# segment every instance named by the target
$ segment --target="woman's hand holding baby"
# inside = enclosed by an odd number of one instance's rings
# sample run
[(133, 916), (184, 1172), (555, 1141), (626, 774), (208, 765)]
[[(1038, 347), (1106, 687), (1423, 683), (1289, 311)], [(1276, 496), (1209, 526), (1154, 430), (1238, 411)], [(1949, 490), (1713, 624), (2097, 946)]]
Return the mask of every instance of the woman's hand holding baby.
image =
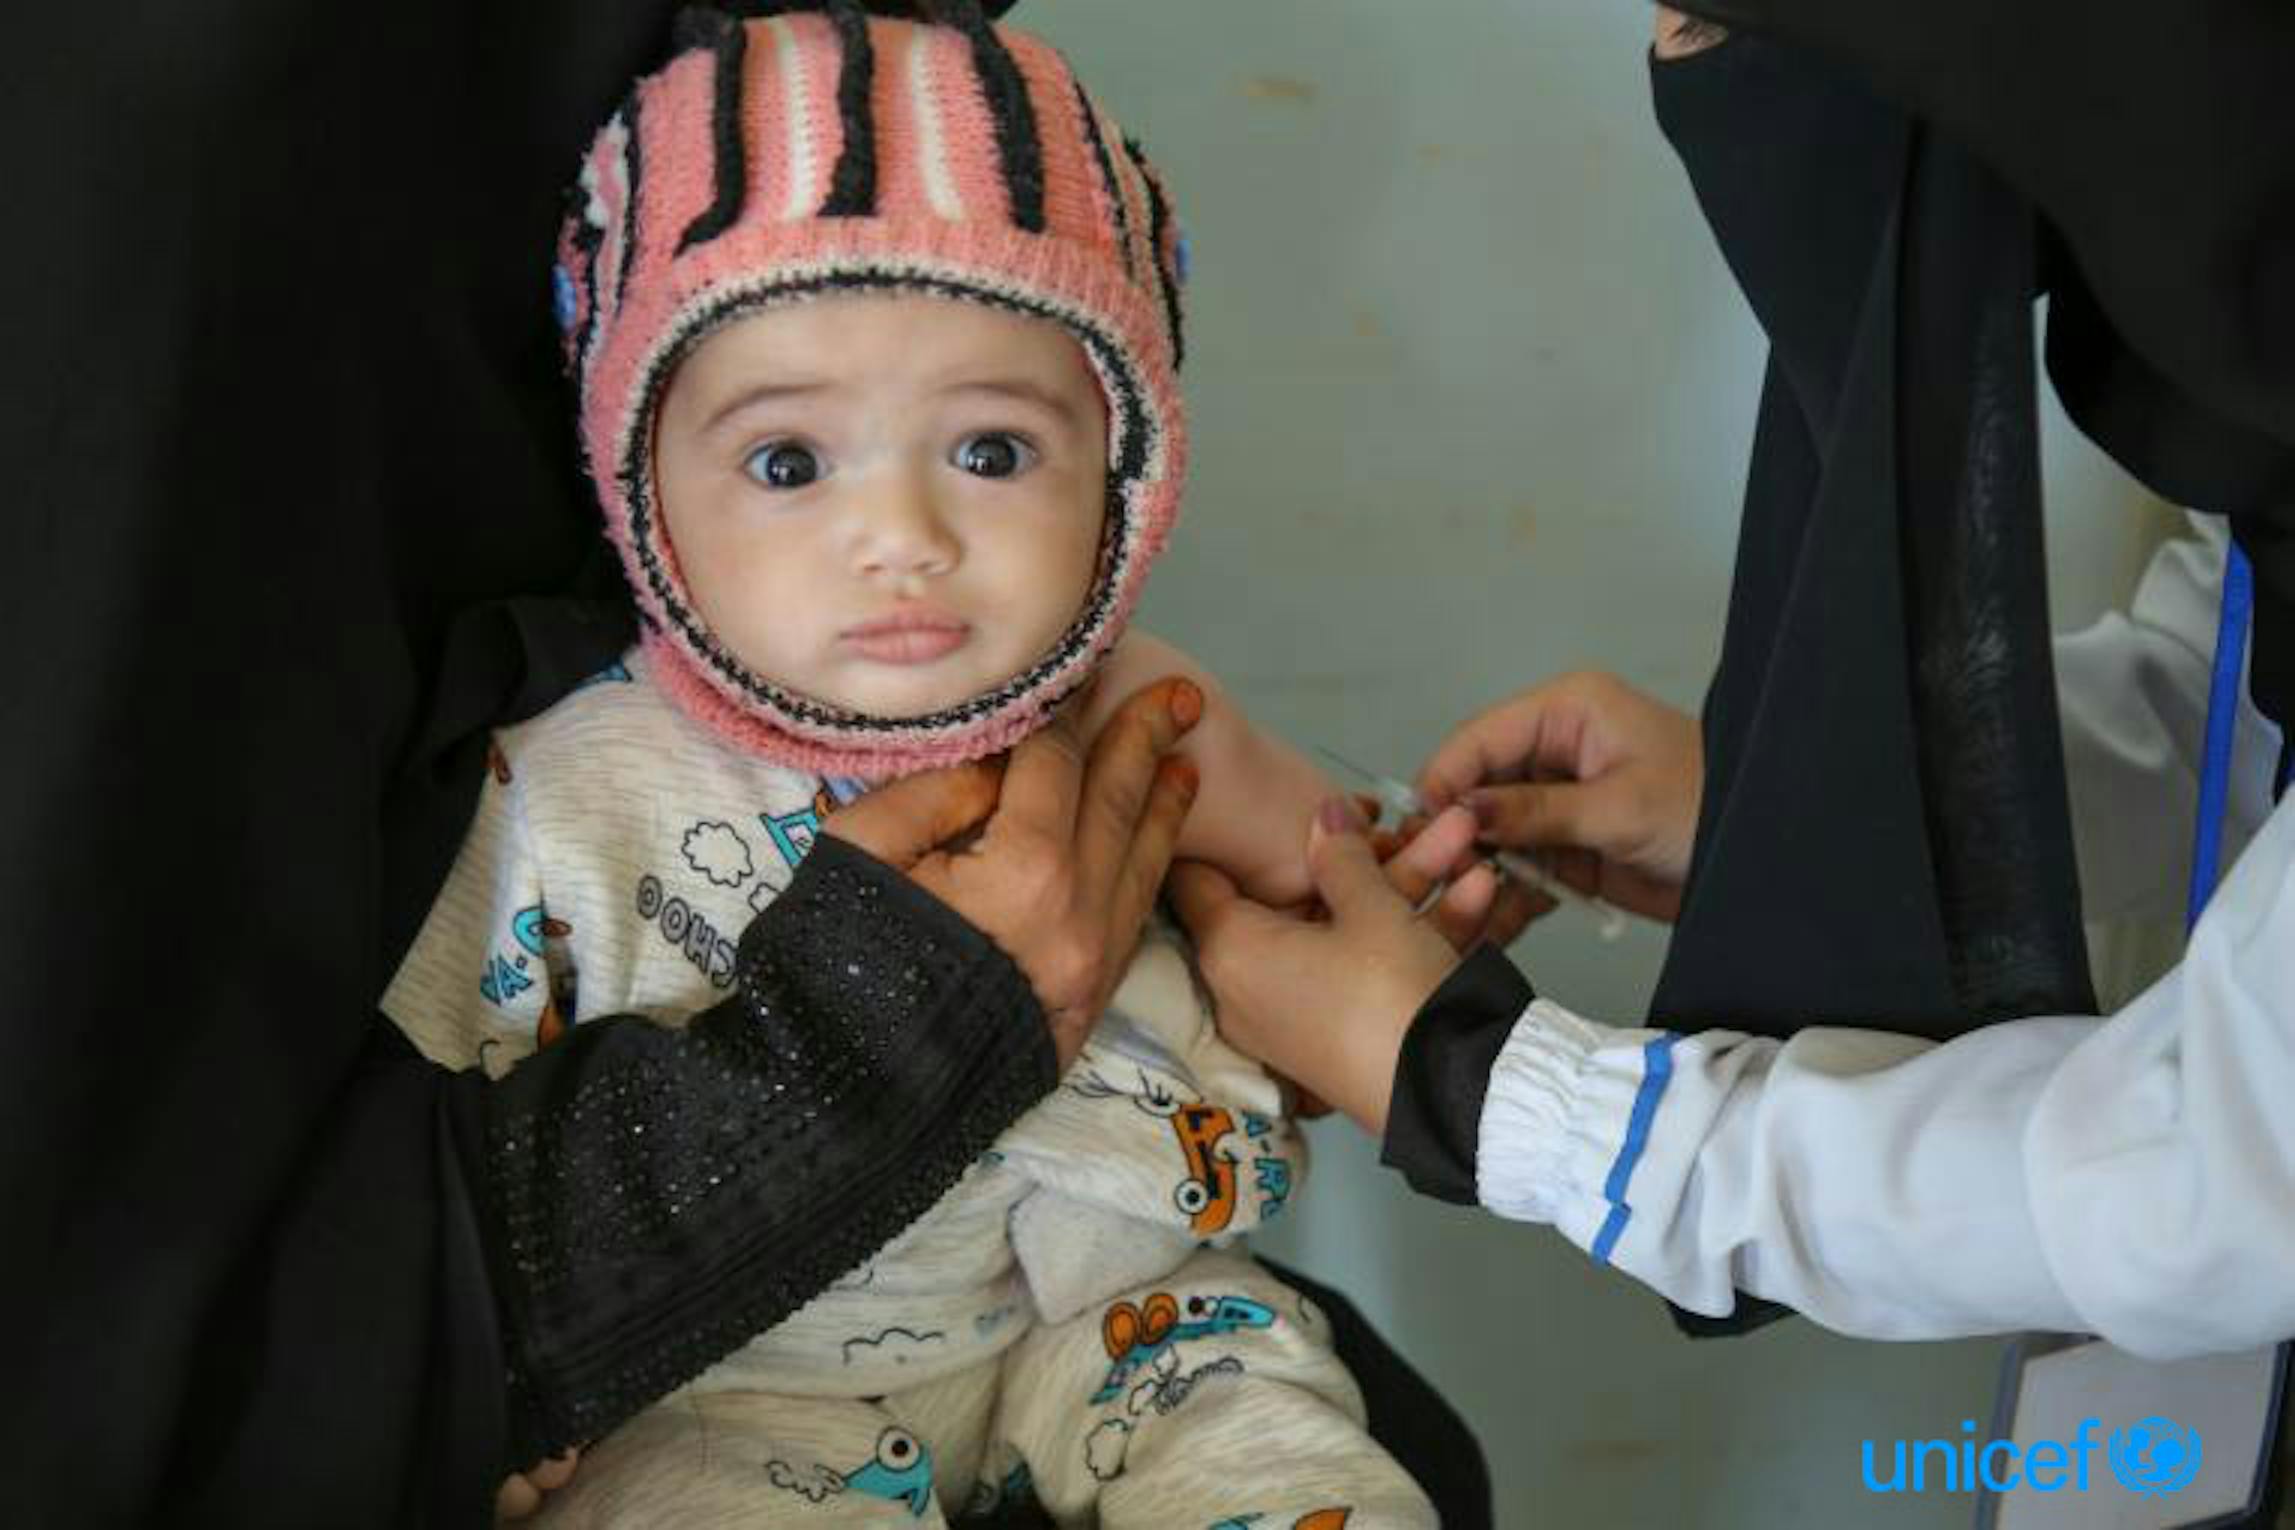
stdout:
[(1025, 973), (1048, 1017), (1062, 1069), (1072, 1060), (1117, 984), (1156, 896), (1199, 784), (1196, 768), (1171, 750), (1202, 716), (1203, 693), (1186, 679), (1168, 679), (1132, 694), (1086, 748), (1077, 706), (1015, 747), (1001, 765), (992, 762), (913, 776), (884, 786), (835, 814), (825, 829), (908, 875), (997, 943)]

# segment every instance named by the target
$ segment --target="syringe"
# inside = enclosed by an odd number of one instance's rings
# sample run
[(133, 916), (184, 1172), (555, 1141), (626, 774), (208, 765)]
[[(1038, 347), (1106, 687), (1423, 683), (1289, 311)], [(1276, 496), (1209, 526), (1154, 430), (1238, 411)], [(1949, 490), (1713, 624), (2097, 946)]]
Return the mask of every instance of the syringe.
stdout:
[[(1568, 885), (1530, 855), (1477, 843), (1485, 859), (1496, 870), (1525, 887), (1561, 903), (1582, 910), (1595, 920), (1597, 933), (1604, 940), (1618, 939), (1625, 930), (1625, 917), (1617, 907)], [(1368, 785), (1383, 807), (1399, 819), (1433, 816), (1416, 790), (1401, 780), (1369, 770), (1324, 747), (1320, 751), (1326, 758)]]

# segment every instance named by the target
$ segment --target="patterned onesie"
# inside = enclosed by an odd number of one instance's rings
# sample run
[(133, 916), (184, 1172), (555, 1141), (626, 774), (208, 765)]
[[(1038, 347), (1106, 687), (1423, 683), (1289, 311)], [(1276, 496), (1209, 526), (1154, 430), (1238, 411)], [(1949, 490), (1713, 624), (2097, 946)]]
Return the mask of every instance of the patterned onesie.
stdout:
[[(1031, 1494), (1062, 1524), (1335, 1530), (1434, 1524), (1424, 1496), (1363, 1431), (1361, 1400), (1313, 1306), (1227, 1243), (1280, 1213), (1304, 1171), (1304, 1149), (1267, 1074), (1218, 1041), (1183, 958), (1167, 932), (1151, 930), (1102, 1022), (1058, 1090), (1017, 1122), (928, 1214), (831, 1290), (588, 1450), (573, 1484), (550, 1499), (544, 1522), (558, 1526), (942, 1525)], [(635, 1013), (671, 1021), (706, 1009), (730, 992), (739, 932), (785, 885), (845, 788), (730, 750), (665, 701), (636, 652), (547, 713), (499, 735), (478, 811), (452, 874), (383, 1006), (434, 1060), (499, 1073), (585, 1016)]]

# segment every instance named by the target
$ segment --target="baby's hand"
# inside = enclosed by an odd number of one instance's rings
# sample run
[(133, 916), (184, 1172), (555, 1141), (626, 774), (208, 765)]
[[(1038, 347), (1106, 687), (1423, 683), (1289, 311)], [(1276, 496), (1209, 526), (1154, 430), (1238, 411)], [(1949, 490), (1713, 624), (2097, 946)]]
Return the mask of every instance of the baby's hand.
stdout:
[(510, 1474), (498, 1491), (496, 1515), (498, 1521), (513, 1521), (525, 1519), (538, 1511), (546, 1494), (563, 1487), (573, 1476), (579, 1457), (578, 1449), (569, 1449), (561, 1455), (542, 1462), (524, 1472)]

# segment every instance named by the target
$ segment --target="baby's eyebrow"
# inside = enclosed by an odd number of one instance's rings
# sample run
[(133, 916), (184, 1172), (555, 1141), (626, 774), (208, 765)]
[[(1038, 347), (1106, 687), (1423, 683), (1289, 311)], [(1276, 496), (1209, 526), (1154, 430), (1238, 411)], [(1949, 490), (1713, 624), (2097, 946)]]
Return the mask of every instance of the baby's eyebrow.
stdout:
[(952, 384), (947, 390), (951, 394), (969, 394), (1012, 399), (1032, 404), (1054, 415), (1067, 425), (1080, 426), (1083, 422), (1081, 412), (1070, 395), (1041, 385), (1029, 379), (1016, 377), (971, 379)]
[(732, 417), (757, 406), (796, 398), (817, 396), (832, 391), (833, 385), (825, 381), (811, 380), (785, 380), (758, 384), (743, 389), (712, 411), (700, 427), (703, 432), (711, 431)]

